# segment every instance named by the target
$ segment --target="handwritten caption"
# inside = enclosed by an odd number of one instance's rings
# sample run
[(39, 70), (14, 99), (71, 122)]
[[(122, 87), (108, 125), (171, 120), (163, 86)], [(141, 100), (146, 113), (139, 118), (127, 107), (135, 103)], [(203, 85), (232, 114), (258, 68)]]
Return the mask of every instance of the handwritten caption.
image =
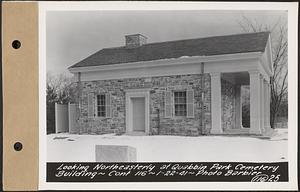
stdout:
[(117, 178), (117, 181), (161, 181), (168, 181), (170, 177), (172, 181), (181, 181), (183, 177), (185, 182), (187, 177), (192, 181), (212, 181), (216, 180), (227, 181), (234, 180), (238, 178), (245, 178), (241, 181), (262, 182), (277, 182), (282, 180), (282, 168), (279, 164), (238, 163), (56, 163), (55, 169), (49, 169), (46, 171), (51, 171), (48, 176), (50, 180), (61, 181), (84, 181), (113, 181), (113, 178)]

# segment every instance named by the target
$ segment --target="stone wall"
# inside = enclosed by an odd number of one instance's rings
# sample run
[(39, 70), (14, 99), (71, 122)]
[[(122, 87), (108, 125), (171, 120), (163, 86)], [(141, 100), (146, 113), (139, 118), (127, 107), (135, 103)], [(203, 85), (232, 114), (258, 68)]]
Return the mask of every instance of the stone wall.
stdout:
[(233, 84), (228, 81), (221, 79), (221, 84), (222, 102), (222, 127), (224, 131), (225, 131), (229, 129), (233, 129), (235, 126), (235, 97), (236, 93), (235, 92), (235, 88), (234, 84)]
[[(106, 80), (85, 82), (81, 82), (80, 113), (80, 133), (87, 134), (120, 133), (125, 133), (125, 115), (125, 89), (150, 88), (150, 134), (183, 135), (194, 135), (207, 134), (210, 132), (211, 124), (211, 99), (210, 78), (209, 74), (205, 74), (204, 102), (205, 116), (205, 128), (201, 127), (201, 74), (195, 74), (191, 75), (179, 75), (158, 77), (146, 78), (134, 78), (110, 80)], [(191, 87), (194, 91), (194, 118), (180, 117), (164, 118), (164, 95), (166, 90), (186, 89)], [(112, 118), (88, 118), (87, 106), (88, 98), (88, 93), (111, 93), (112, 111)]]

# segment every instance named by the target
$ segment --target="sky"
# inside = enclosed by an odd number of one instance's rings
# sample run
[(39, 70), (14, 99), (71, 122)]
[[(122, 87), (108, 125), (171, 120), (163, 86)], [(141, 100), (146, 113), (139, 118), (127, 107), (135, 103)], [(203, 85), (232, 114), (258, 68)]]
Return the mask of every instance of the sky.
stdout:
[(124, 46), (125, 42), (125, 35), (140, 33), (147, 37), (147, 43), (196, 38), (242, 33), (243, 31), (239, 23), (243, 15), (260, 23), (272, 26), (280, 19), (286, 22), (287, 16), (286, 11), (205, 11), (201, 10), (179, 11), (154, 11), (48, 11), (46, 17), (46, 58), (47, 72), (54, 74), (62, 74), (60, 73), (70, 74), (67, 68), (96, 52), (104, 48)]

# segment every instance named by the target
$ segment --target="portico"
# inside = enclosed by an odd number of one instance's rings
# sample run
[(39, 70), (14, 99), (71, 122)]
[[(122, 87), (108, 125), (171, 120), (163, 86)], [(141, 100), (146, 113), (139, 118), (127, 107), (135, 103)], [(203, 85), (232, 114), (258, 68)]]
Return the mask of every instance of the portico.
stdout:
[[(258, 71), (253, 71), (229, 73), (225, 73), (217, 72), (211, 73), (211, 81), (212, 115), (212, 126), (211, 133), (214, 134), (242, 134), (246, 133), (259, 135), (264, 134), (270, 129), (270, 91), (269, 78), (263, 75)], [(228, 129), (224, 126), (224, 119), (229, 117), (223, 117), (227, 115), (223, 113), (226, 111), (223, 109), (225, 104), (222, 104), (222, 97), (225, 93), (222, 92), (222, 81), (226, 81), (231, 83), (233, 87), (233, 92), (234, 98), (233, 105), (232, 109), (234, 116), (231, 120), (232, 128)], [(241, 90), (241, 86), (248, 85), (250, 88), (250, 128), (243, 127), (242, 122), (242, 109)]]

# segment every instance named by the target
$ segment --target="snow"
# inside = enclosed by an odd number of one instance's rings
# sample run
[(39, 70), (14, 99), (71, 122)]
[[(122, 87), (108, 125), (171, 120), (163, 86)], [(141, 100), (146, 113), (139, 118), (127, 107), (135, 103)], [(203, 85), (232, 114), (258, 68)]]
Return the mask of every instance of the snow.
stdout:
[(215, 161), (219, 162), (223, 161), (264, 162), (270, 162), (287, 161), (288, 142), (287, 139), (287, 129), (276, 130), (271, 138), (264, 138), (249, 136), (202, 136), (196, 137), (174, 136), (157, 135), (153, 136), (133, 136), (125, 135), (117, 136), (113, 134), (97, 135), (53, 134), (47, 135), (47, 162), (61, 161), (68, 162), (95, 162), (95, 145), (128, 145), (136, 148), (137, 152), (137, 162), (196, 162)]

